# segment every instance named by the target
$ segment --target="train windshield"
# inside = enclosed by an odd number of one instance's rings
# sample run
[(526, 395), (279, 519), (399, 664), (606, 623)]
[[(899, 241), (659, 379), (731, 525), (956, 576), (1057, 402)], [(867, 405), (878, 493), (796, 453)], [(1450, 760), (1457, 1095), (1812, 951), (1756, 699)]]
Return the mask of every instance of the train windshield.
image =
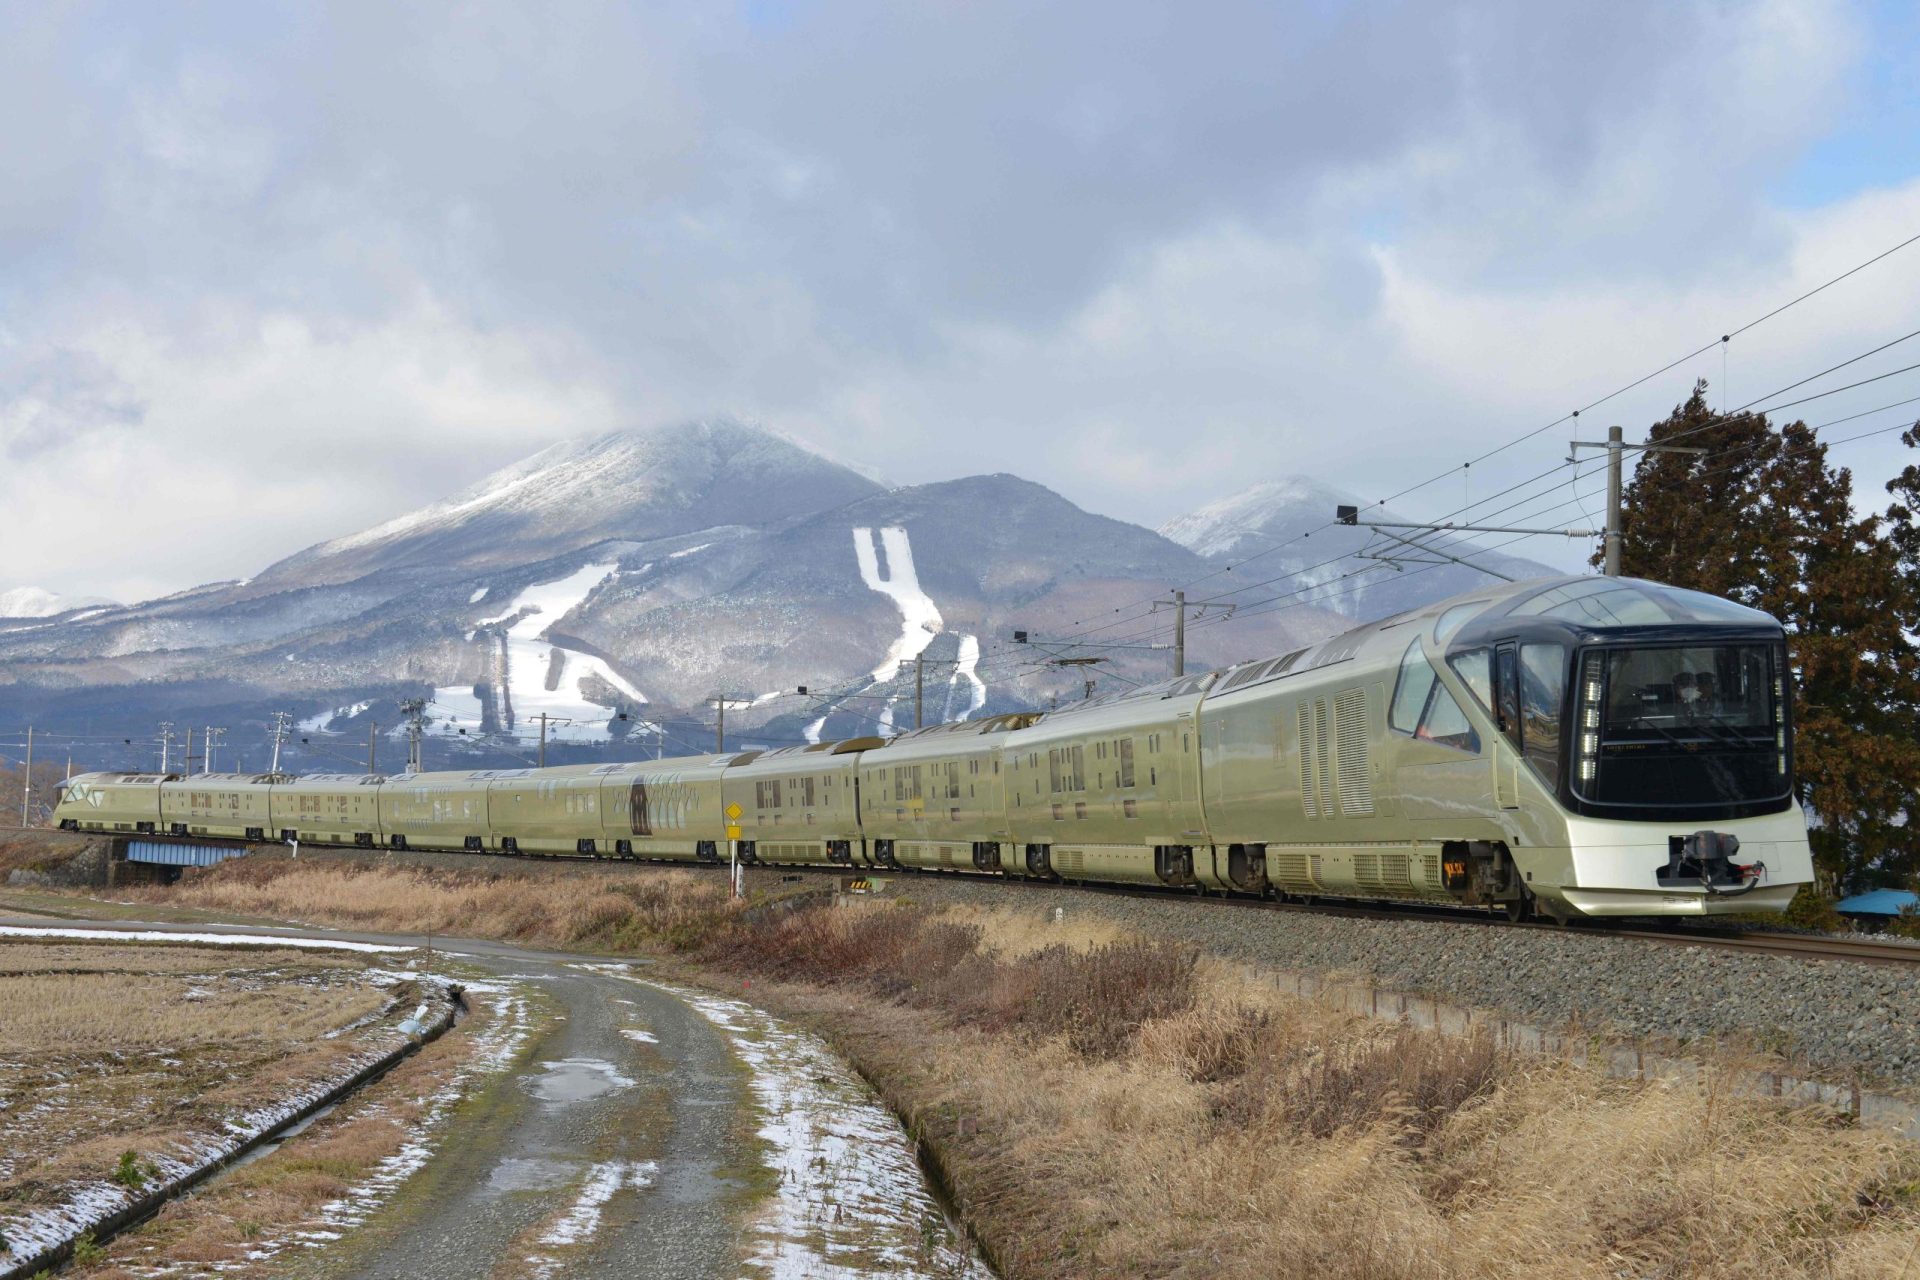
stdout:
[(1579, 676), (1580, 718), (1575, 731), (1574, 789), (1580, 797), (1596, 804), (1711, 809), (1781, 800), (1789, 791), (1788, 735), (1785, 716), (1784, 655), (1777, 645), (1751, 644), (1598, 648), (1583, 651)]

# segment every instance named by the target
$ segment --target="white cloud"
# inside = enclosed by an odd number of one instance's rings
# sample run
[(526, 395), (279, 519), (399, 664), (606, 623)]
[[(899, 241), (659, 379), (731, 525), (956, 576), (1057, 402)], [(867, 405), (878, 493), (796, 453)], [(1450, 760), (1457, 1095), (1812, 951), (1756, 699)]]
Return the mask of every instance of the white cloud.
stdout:
[[(533, 8), (480, 0), (456, 20), (354, 4), (229, 24), (165, 7), (107, 20), (61, 6), (13, 8), (0, 21), (0, 112), (47, 126), (0, 133), (0, 253), (0, 500), (13, 518), (1, 580), (125, 598), (231, 575), (447, 494), (557, 436), (730, 409), (908, 482), (1011, 469), (1097, 509), (1152, 524), (1256, 478), (1304, 469), (1359, 492), (1396, 489), (1552, 417), (1909, 233), (1920, 221), (1912, 186), (1784, 211), (1777, 177), (1831, 128), (1874, 33), (1870, 10), (1796, 0), (1573, 8), (1503, 0), (1380, 11), (1228, 1), (1205, 6), (809, 6), (767, 23), (754, 10), (587, 7), (556, 24)], [(1901, 257), (1735, 343), (1729, 369), (1736, 396), (1867, 345), (1907, 311), (1920, 261)], [(1558, 458), (1559, 428), (1458, 488), (1480, 495)], [(1684, 396), (1691, 368), (1611, 407), (1637, 426)]]

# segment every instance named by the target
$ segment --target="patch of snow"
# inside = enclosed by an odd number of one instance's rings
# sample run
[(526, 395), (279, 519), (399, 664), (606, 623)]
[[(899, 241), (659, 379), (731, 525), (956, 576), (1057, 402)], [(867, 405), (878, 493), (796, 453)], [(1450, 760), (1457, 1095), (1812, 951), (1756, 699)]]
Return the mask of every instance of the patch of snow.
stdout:
[(621, 1035), (640, 1043), (659, 1044), (659, 1039), (649, 1031), (629, 1028), (622, 1030)]
[[(866, 586), (891, 598), (902, 613), (902, 635), (890, 646), (886, 659), (870, 673), (875, 682), (885, 682), (894, 679), (903, 663), (920, 655), (943, 626), (942, 616), (934, 602), (919, 586), (907, 530), (899, 527), (881, 528), (877, 548), (872, 528), (856, 527), (852, 530), (859, 570)], [(886, 573), (883, 578), (878, 562), (879, 550), (883, 548), (887, 559)]]
[(329, 711), (322, 712), (297, 722), (297, 729), (306, 732), (324, 731), (334, 720), (349, 719), (363, 713), (372, 706), (371, 701), (362, 701), (346, 707), (339, 707)]
[[(563, 578), (532, 584), (517, 594), (504, 610), (477, 623), (477, 628), (494, 627), (516, 618), (497, 641), (493, 675), (486, 682), (505, 697), (495, 712), (503, 732), (526, 737), (541, 713), (570, 723), (548, 725), (549, 741), (588, 741), (605, 739), (613, 725), (615, 712), (588, 699), (582, 685), (595, 677), (637, 704), (649, 701), (641, 692), (599, 657), (570, 649), (546, 638), (548, 629), (619, 572), (617, 562), (588, 564)], [(432, 731), (444, 735), (480, 733), (485, 708), (471, 685), (436, 688), (433, 699), (440, 713)]]
[(477, 603), (485, 599), (491, 587), (483, 585), (477, 589), (470, 595), (468, 603), (471, 604)]
[(865, 1280), (872, 1277), (957, 1277), (963, 1280), (991, 1280), (992, 1273), (953, 1233), (926, 1186), (907, 1135), (854, 1072), (821, 1041), (738, 1001), (667, 988), (727, 1034), (733, 1050), (751, 1070), (751, 1087), (762, 1116), (758, 1135), (768, 1144), (779, 1187), (762, 1213), (749, 1226), (749, 1272), (776, 1280)]
[(357, 533), (324, 543), (316, 549), (321, 556), (387, 540), (426, 525), (450, 521), (476, 509), (496, 503), (501, 499), (534, 483), (555, 468), (540, 468), (514, 476), (489, 488), (469, 490), (445, 501), (427, 506)]
[(51, 617), (73, 609), (101, 606), (95, 613), (117, 606), (117, 602), (100, 597), (68, 597), (34, 586), (23, 586), (0, 592), (0, 617), (13, 618), (30, 618)]
[(589, 1239), (597, 1232), (603, 1206), (622, 1188), (643, 1188), (650, 1185), (658, 1166), (653, 1162), (612, 1161), (596, 1164), (592, 1167), (573, 1204), (540, 1238), (540, 1243), (551, 1245), (573, 1245)]
[(143, 942), (174, 942), (236, 946), (267, 946), (309, 949), (329, 949), (376, 953), (407, 951), (415, 948), (394, 944), (377, 944), (337, 939), (322, 939), (300, 936), (251, 935), (179, 932), (155, 930), (83, 929), (31, 926), (0, 926), (0, 936), (7, 936)]
[(803, 730), (803, 736), (808, 744), (818, 744), (828, 716), (823, 714), (822, 716), (806, 725)]
[(703, 543), (685, 549), (669, 553), (667, 559), (676, 559), (686, 557), (711, 547), (713, 543)]
[[(980, 654), (980, 644), (977, 635), (965, 634), (961, 636), (955, 669), (950, 679), (945, 720), (967, 720), (984, 707), (986, 700), (986, 686), (976, 673)], [(955, 695), (965, 682), (966, 705), (956, 713), (954, 707)]]

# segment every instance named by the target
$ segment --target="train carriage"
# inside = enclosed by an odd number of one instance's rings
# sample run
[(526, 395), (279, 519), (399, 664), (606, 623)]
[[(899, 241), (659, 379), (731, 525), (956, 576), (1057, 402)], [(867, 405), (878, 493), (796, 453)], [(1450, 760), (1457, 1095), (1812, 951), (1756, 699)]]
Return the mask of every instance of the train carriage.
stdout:
[(739, 806), (741, 832), (740, 857), (750, 862), (852, 866), (864, 851), (858, 803), (857, 767), (861, 752), (885, 745), (882, 738), (864, 738), (788, 747), (757, 753), (724, 771), (722, 804)]
[(378, 774), (320, 774), (280, 780), (270, 788), (270, 830), (282, 841), (371, 846), (384, 843), (379, 811), (380, 791), (387, 779)]
[(1016, 856), (1006, 817), (1006, 785), (1002, 746), (1010, 732), (1038, 718), (1024, 713), (926, 727), (883, 744), (877, 738), (859, 759), (861, 828), (867, 837), (871, 864), (929, 869), (1020, 870), (1024, 855)]
[(465, 851), (493, 851), (501, 848), (489, 824), (488, 785), (498, 771), (442, 771), (400, 775), (389, 779), (378, 787), (379, 834), (389, 847)]
[(162, 784), (179, 780), (179, 774), (94, 772), (75, 776), (61, 784), (60, 798), (56, 805), (56, 817), (61, 830), (100, 831), (146, 834), (161, 830)]
[(1202, 698), (1219, 673), (1206, 672), (1065, 707), (1008, 736), (1005, 745), (1009, 829), (1030, 874), (1076, 880), (1191, 886), (1200, 883), (1198, 868), (1212, 860), (1201, 807), (1201, 749), (1195, 717)]
[(195, 774), (160, 788), (161, 829), (170, 835), (262, 840), (271, 827), (270, 786), (277, 775)]
[(486, 771), (474, 774), (475, 780), (486, 779), (489, 835), (494, 847), (505, 853), (612, 855), (616, 849), (605, 841), (601, 811), (603, 779), (598, 766), (582, 765), (546, 768)]
[(655, 860), (717, 862), (726, 842), (722, 777), (730, 766), (753, 759), (753, 752), (600, 765), (592, 770), (601, 787), (600, 809), (602, 838), (616, 855)]

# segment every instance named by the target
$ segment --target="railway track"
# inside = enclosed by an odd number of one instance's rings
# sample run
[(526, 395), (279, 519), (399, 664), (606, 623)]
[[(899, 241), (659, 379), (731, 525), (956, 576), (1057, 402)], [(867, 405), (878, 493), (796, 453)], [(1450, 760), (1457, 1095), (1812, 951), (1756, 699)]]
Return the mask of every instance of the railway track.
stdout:
[[(1389, 921), (1417, 920), (1468, 926), (1504, 927), (1774, 955), (1788, 958), (1896, 966), (1920, 966), (1920, 945), (1900, 941), (1808, 934), (1762, 928), (1725, 928), (1678, 921), (1655, 927), (1578, 920), (1566, 925), (1537, 921), (1511, 923), (1484, 911), (1429, 903), (1393, 903), (1328, 900), (1306, 903), (1240, 896), (1207, 894), (1203, 900), (1223, 907)], [(1146, 886), (995, 878), (958, 873), (904, 869), (872, 871), (877, 877), (911, 879), (949, 875), (968, 882), (992, 883), (1040, 892), (1065, 888), (1087, 893), (1165, 901), (1196, 901), (1193, 891)], [(793, 876), (858, 876), (865, 869), (843, 866), (755, 864), (754, 871)], [(591, 855), (520, 855), (480, 854), (467, 856), (604, 864), (608, 859)], [(0, 825), (0, 835), (47, 830)], [(724, 862), (659, 864), (682, 867), (725, 866)]]

